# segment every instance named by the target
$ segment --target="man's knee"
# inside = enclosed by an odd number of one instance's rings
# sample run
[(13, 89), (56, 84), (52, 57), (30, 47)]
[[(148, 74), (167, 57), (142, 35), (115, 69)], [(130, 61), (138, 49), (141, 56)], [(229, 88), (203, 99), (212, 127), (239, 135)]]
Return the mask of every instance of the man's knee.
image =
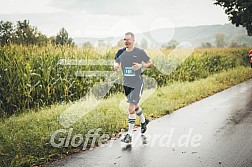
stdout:
[(136, 105), (135, 104), (129, 103), (129, 105), (128, 110), (130, 114), (135, 114), (136, 109)]
[(129, 114), (135, 114), (135, 111), (133, 110), (129, 110)]

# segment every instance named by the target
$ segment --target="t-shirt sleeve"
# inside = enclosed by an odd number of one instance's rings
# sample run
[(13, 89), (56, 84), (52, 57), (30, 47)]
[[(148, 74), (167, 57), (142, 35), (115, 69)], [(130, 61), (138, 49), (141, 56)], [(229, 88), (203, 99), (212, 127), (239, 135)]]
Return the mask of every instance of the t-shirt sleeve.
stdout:
[(141, 50), (142, 54), (141, 53), (142, 57), (142, 59), (145, 63), (146, 62), (150, 60), (150, 58), (144, 50)]
[(124, 51), (125, 50), (121, 49), (119, 50), (118, 50), (114, 58), (114, 60), (118, 63), (120, 63), (120, 56)]

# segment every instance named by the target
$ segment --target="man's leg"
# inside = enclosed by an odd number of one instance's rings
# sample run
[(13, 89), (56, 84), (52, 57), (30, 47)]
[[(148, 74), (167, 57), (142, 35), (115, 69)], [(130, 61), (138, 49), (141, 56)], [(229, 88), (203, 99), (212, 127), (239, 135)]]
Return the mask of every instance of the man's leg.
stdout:
[(134, 104), (130, 103), (129, 102), (128, 109), (129, 114), (128, 119), (128, 131), (127, 133), (121, 141), (125, 143), (131, 143), (132, 139), (133, 128), (134, 128), (136, 117), (135, 108), (136, 106)]
[(144, 117), (141, 107), (137, 104), (139, 103), (143, 90), (143, 83), (138, 85), (140, 86), (136, 88), (132, 93), (132, 97), (133, 101), (137, 102), (135, 103), (136, 105), (135, 109), (136, 113), (140, 118), (141, 126), (141, 133), (145, 133), (147, 129), (147, 125), (149, 122), (149, 120)]
[(138, 105), (137, 105), (135, 110), (137, 115), (139, 116), (141, 124), (142, 123), (146, 122), (145, 121), (145, 118), (142, 112), (142, 108)]
[(133, 130), (135, 124), (136, 118), (136, 114), (135, 110), (136, 106), (135, 104), (129, 103), (128, 108), (129, 115), (128, 120), (128, 133), (131, 137), (132, 136)]
[(136, 117), (135, 108), (136, 106), (132, 103), (131, 102), (132, 94), (131, 94), (134, 89), (130, 87), (124, 85), (125, 96), (126, 94), (128, 101), (127, 99), (128, 105), (128, 114), (129, 112), (128, 119), (128, 131), (127, 133), (121, 141), (125, 143), (131, 143), (132, 139), (133, 128), (134, 128)]
[(143, 115), (141, 107), (138, 105), (137, 104), (136, 110), (135, 108), (136, 114), (140, 117), (141, 127), (141, 133), (145, 133), (147, 129), (147, 124), (150, 122), (149, 119), (145, 119), (144, 115)]

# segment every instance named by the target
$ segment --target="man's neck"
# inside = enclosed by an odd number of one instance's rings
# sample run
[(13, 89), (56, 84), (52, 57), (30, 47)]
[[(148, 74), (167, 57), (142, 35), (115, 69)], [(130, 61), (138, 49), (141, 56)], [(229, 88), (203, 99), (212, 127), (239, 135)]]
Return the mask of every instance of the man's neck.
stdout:
[(127, 48), (126, 49), (127, 52), (130, 52), (134, 50), (134, 45), (133, 47)]

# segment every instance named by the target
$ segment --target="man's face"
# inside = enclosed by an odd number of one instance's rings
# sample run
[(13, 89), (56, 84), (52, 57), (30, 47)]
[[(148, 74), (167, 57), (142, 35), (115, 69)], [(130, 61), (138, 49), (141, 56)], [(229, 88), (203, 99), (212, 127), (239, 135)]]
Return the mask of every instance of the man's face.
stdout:
[(134, 39), (130, 36), (132, 35), (125, 35), (124, 41), (125, 45), (126, 48), (130, 48), (133, 47), (134, 41)]

